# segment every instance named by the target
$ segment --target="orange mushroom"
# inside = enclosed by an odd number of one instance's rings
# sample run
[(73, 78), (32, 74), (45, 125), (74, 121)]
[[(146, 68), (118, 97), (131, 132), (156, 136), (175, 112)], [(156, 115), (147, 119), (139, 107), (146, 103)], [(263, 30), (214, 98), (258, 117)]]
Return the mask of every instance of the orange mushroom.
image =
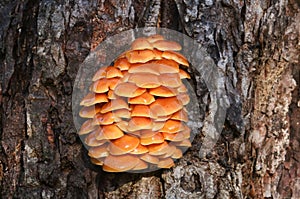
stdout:
[(117, 156), (110, 155), (104, 159), (104, 163), (103, 168), (104, 171), (113, 172), (122, 172), (127, 171), (133, 168), (139, 163), (139, 159), (137, 156), (128, 154), (126, 154)]
[(140, 141), (138, 138), (130, 135), (125, 135), (120, 138), (112, 141), (111, 142), (109, 146), (109, 148), (110, 154), (115, 155), (120, 155), (125, 154), (134, 150), (139, 145)]
[(102, 94), (97, 93), (93, 93), (91, 92), (89, 93), (84, 97), (80, 103), (81, 106), (91, 106), (99, 103), (108, 102), (108, 98), (106, 94), (100, 93)]

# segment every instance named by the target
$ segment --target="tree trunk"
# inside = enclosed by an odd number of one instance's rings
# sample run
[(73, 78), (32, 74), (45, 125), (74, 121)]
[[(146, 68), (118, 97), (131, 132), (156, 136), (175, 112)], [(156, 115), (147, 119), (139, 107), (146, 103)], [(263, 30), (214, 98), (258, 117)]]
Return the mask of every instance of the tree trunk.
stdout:
[[(199, 1), (175, 0), (120, 0), (68, 0), (64, 1), (42, 0), (17, 0), (11, 1), (5, 0), (0, 3), (0, 51), (1, 74), (0, 85), (1, 120), (0, 127), (0, 198), (223, 198), (300, 198), (300, 101), (299, 97), (300, 71), (299, 61), (300, 47), (300, 2), (296, 0), (258, 1), (203, 0)], [(88, 163), (87, 154), (78, 136), (73, 123), (71, 102), (73, 85), (79, 66), (93, 48), (107, 37), (132, 28), (153, 26), (167, 28), (179, 31), (193, 38), (203, 46), (214, 61), (221, 73), (218, 84), (225, 89), (225, 93), (220, 93), (228, 102), (226, 120), (219, 140), (211, 151), (199, 156), (199, 152), (203, 136), (209, 134), (209, 128), (203, 128), (196, 137), (191, 148), (176, 164), (174, 168), (141, 174), (103, 172), (101, 168)], [(197, 81), (196, 93), (202, 92), (201, 84)], [(208, 114), (214, 106), (207, 105), (206, 109)], [(203, 123), (208, 122), (205, 116)]]

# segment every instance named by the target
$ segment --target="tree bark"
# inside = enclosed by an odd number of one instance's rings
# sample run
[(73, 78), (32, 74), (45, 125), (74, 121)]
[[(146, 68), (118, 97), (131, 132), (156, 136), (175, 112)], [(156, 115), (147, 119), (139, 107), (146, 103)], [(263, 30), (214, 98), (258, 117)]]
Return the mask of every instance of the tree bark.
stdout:
[[(300, 101), (299, 97), (300, 71), (299, 59), (300, 49), (300, 4), (298, 0), (257, 1), (203, 0), (199, 1), (177, 0), (120, 0), (70, 0), (62, 1), (42, 0), (6, 1), (0, 2), (0, 61), (1, 65), (0, 94), (0, 198), (247, 198), (300, 198)], [(216, 93), (227, 100), (228, 105), (225, 123), (219, 140), (212, 150), (203, 155), (199, 153), (204, 136), (211, 132), (204, 126), (193, 141), (193, 145), (177, 163), (174, 168), (143, 174), (119, 173), (106, 173), (100, 168), (89, 163), (87, 153), (78, 136), (72, 119), (72, 87), (79, 67), (91, 50), (107, 37), (137, 27), (163, 27), (179, 31), (191, 37), (201, 44), (216, 64), (221, 74), (218, 84), (224, 89), (226, 93)], [(203, 84), (198, 81), (195, 87), (199, 103), (203, 102)], [(208, 116), (213, 105), (207, 104), (204, 108)], [(207, 122), (209, 118), (203, 117), (203, 123)], [(208, 93), (212, 103), (214, 96)]]

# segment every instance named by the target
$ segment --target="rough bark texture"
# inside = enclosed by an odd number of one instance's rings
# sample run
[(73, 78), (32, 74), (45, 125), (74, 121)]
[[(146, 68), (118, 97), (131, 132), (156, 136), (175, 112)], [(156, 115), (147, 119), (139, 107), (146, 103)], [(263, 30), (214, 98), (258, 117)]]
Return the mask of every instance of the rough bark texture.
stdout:
[[(300, 103), (299, 94), (300, 74), (299, 54), (300, 36), (300, 3), (296, 0), (253, 1), (235, 0), (201, 0), (197, 1), (181, 0), (120, 0), (68, 0), (64, 1), (42, 0), (17, 0), (11, 1), (5, 0), (0, 2), (0, 61), (1, 65), (0, 94), (0, 198), (245, 198), (300, 198)], [(174, 168), (145, 174), (107, 173), (89, 163), (84, 149), (73, 125), (71, 102), (73, 84), (80, 64), (94, 47), (107, 37), (132, 28), (147, 26), (167, 27), (184, 33), (198, 41), (207, 51), (221, 71), (219, 83), (226, 91), (224, 96), (228, 101), (229, 106), (224, 127), (220, 138), (213, 150), (203, 156), (198, 156), (202, 138), (198, 135), (193, 142), (193, 146), (177, 164)], [(204, 90), (198, 81), (196, 91), (200, 93)], [(209, 133), (204, 125), (201, 135)], [(207, 112), (214, 107), (207, 105)]]

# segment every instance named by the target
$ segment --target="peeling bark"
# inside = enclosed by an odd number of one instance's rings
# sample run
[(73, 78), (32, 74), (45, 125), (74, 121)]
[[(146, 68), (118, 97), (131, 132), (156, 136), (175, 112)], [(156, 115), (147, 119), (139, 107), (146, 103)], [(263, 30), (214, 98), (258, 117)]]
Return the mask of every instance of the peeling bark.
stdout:
[[(0, 155), (0, 198), (296, 198), (300, 198), (300, 149), (299, 124), (300, 110), (299, 87), (300, 81), (299, 77), (300, 3), (294, 0), (260, 1), (249, 1), (207, 0), (197, 1), (175, 0), (153, 0), (141, 1), (123, 0), (119, 1), (111, 0), (27, 1), (14, 0), (0, 2), (0, 72)], [(73, 124), (71, 101), (73, 83), (80, 65), (91, 50), (107, 37), (132, 28), (153, 26), (170, 28), (181, 32), (193, 38), (205, 48), (221, 72), (221, 76), (217, 83), (226, 91), (215, 95), (207, 92), (200, 81), (196, 82), (196, 92), (199, 96), (199, 104), (204, 100), (200, 96), (208, 95), (209, 103), (202, 108), (208, 113), (215, 108), (212, 102), (220, 95), (224, 98), (224, 106), (228, 106), (225, 124), (220, 138), (212, 150), (200, 157), (199, 152), (204, 135), (210, 134), (208, 117), (203, 118), (207, 123), (193, 142), (193, 146), (176, 164), (175, 168), (143, 174), (119, 174), (107, 173), (90, 163)]]

